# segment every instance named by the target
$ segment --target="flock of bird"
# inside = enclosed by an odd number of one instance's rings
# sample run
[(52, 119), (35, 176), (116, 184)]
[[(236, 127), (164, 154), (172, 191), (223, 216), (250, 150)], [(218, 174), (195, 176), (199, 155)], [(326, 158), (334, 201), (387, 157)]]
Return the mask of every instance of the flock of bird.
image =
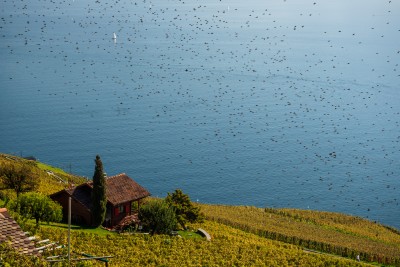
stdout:
[[(118, 127), (131, 132), (131, 139), (157, 137), (159, 148), (149, 150), (164, 155), (164, 163), (180, 162), (180, 170), (211, 168), (209, 175), (236, 198), (243, 194), (240, 183), (231, 183), (227, 177), (244, 176), (235, 180), (255, 185), (246, 189), (259, 194), (268, 188), (283, 188), (305, 203), (318, 205), (327, 197), (314, 195), (306, 189), (317, 185), (334, 199), (344, 196), (344, 202), (362, 206), (364, 210), (376, 210), (386, 205), (399, 210), (399, 200), (394, 193), (399, 187), (400, 164), (400, 110), (399, 105), (400, 63), (400, 5), (398, 1), (354, 1), (363, 6), (359, 11), (351, 10), (357, 4), (339, 0), (334, 4), (312, 1), (239, 1), (217, 0), (197, 1), (191, 0), (113, 1), (47, 0), (29, 1), (3, 0), (0, 15), (1, 54), (9, 68), (0, 76), (3, 86), (29, 85), (29, 94), (61, 104), (55, 115), (69, 112), (79, 117), (109, 114), (112, 119), (122, 123)], [(119, 153), (130, 155), (133, 146), (123, 144)], [(354, 193), (365, 192), (364, 200), (358, 200)], [(373, 204), (369, 204), (368, 194), (376, 196)], [(153, 176), (163, 175), (163, 169), (158, 169)], [(281, 205), (296, 205), (288, 200)], [(277, 196), (275, 201), (279, 202), (286, 197)], [(107, 134), (100, 126), (98, 134)], [(144, 140), (141, 144), (148, 145), (152, 140)], [(388, 193), (380, 195), (379, 189)]]

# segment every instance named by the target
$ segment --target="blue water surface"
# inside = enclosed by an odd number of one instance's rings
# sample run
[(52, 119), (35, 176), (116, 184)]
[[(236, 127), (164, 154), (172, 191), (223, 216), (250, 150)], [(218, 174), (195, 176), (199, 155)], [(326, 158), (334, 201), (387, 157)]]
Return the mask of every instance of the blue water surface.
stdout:
[(144, 186), (155, 196), (163, 196), (179, 187), (194, 200), (202, 202), (265, 207), (288, 207), (345, 212), (400, 228), (399, 190), (400, 186), (400, 0), (340, 1), (276, 0), (221, 0), (88, 1), (76, 0), (61, 1), (43, 0), (31, 1), (3, 0), (0, 6), (0, 152), (26, 156), (33, 155), (42, 161), (88, 177), (93, 176), (95, 155), (100, 154), (107, 173), (112, 175), (124, 172)]

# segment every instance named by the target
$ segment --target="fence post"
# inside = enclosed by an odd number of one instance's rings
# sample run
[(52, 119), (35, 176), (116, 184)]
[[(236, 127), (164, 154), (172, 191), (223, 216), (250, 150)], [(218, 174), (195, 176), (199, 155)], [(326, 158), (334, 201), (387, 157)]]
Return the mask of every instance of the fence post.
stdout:
[(70, 266), (70, 259), (71, 261), (70, 254), (70, 239), (71, 223), (71, 197), (69, 197), (68, 204), (68, 266)]

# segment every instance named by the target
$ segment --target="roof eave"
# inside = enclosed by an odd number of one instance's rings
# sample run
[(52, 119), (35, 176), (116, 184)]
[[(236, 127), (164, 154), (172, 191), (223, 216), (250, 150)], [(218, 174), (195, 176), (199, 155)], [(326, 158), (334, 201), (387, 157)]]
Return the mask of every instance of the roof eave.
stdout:
[(113, 206), (114, 206), (129, 202), (133, 202), (138, 201), (145, 198), (150, 196), (152, 194), (148, 193), (150, 194), (141, 197), (129, 200), (118, 202), (111, 202), (110, 200), (106, 200)]

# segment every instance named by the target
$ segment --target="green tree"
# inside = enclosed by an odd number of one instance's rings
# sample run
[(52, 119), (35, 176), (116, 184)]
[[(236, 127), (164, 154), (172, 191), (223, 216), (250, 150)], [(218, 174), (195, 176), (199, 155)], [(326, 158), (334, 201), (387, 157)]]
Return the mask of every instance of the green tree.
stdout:
[(174, 208), (176, 215), (177, 220), (180, 225), (186, 230), (186, 223), (188, 222), (192, 223), (196, 222), (200, 222), (204, 219), (204, 215), (200, 211), (200, 207), (194, 206), (190, 199), (188, 195), (183, 193), (181, 189), (176, 189), (174, 193), (170, 194), (169, 192), (165, 200), (165, 201)]
[(36, 219), (36, 226), (39, 227), (39, 221), (51, 222), (58, 222), (62, 220), (62, 207), (57, 203), (52, 200), (47, 196), (40, 193), (30, 192), (19, 195), (17, 199), (10, 202), (8, 207), (26, 219)]
[(93, 226), (97, 227), (101, 225), (104, 221), (106, 213), (106, 206), (107, 202), (106, 195), (106, 180), (105, 175), (103, 171), (103, 165), (99, 155), (97, 155), (95, 161), (95, 169), (93, 179), (92, 202), (92, 210)]
[(38, 188), (39, 182), (39, 174), (30, 166), (26, 164), (17, 164), (19, 163), (11, 164), (5, 164), (3, 162), (0, 166), (0, 189), (11, 189), (15, 191), (18, 197), (21, 193), (32, 191)]
[(161, 200), (152, 200), (141, 206), (139, 214), (139, 218), (144, 227), (148, 229), (151, 234), (170, 234), (172, 230), (176, 229), (177, 222), (174, 210), (172, 206), (168, 205), (165, 201)]

